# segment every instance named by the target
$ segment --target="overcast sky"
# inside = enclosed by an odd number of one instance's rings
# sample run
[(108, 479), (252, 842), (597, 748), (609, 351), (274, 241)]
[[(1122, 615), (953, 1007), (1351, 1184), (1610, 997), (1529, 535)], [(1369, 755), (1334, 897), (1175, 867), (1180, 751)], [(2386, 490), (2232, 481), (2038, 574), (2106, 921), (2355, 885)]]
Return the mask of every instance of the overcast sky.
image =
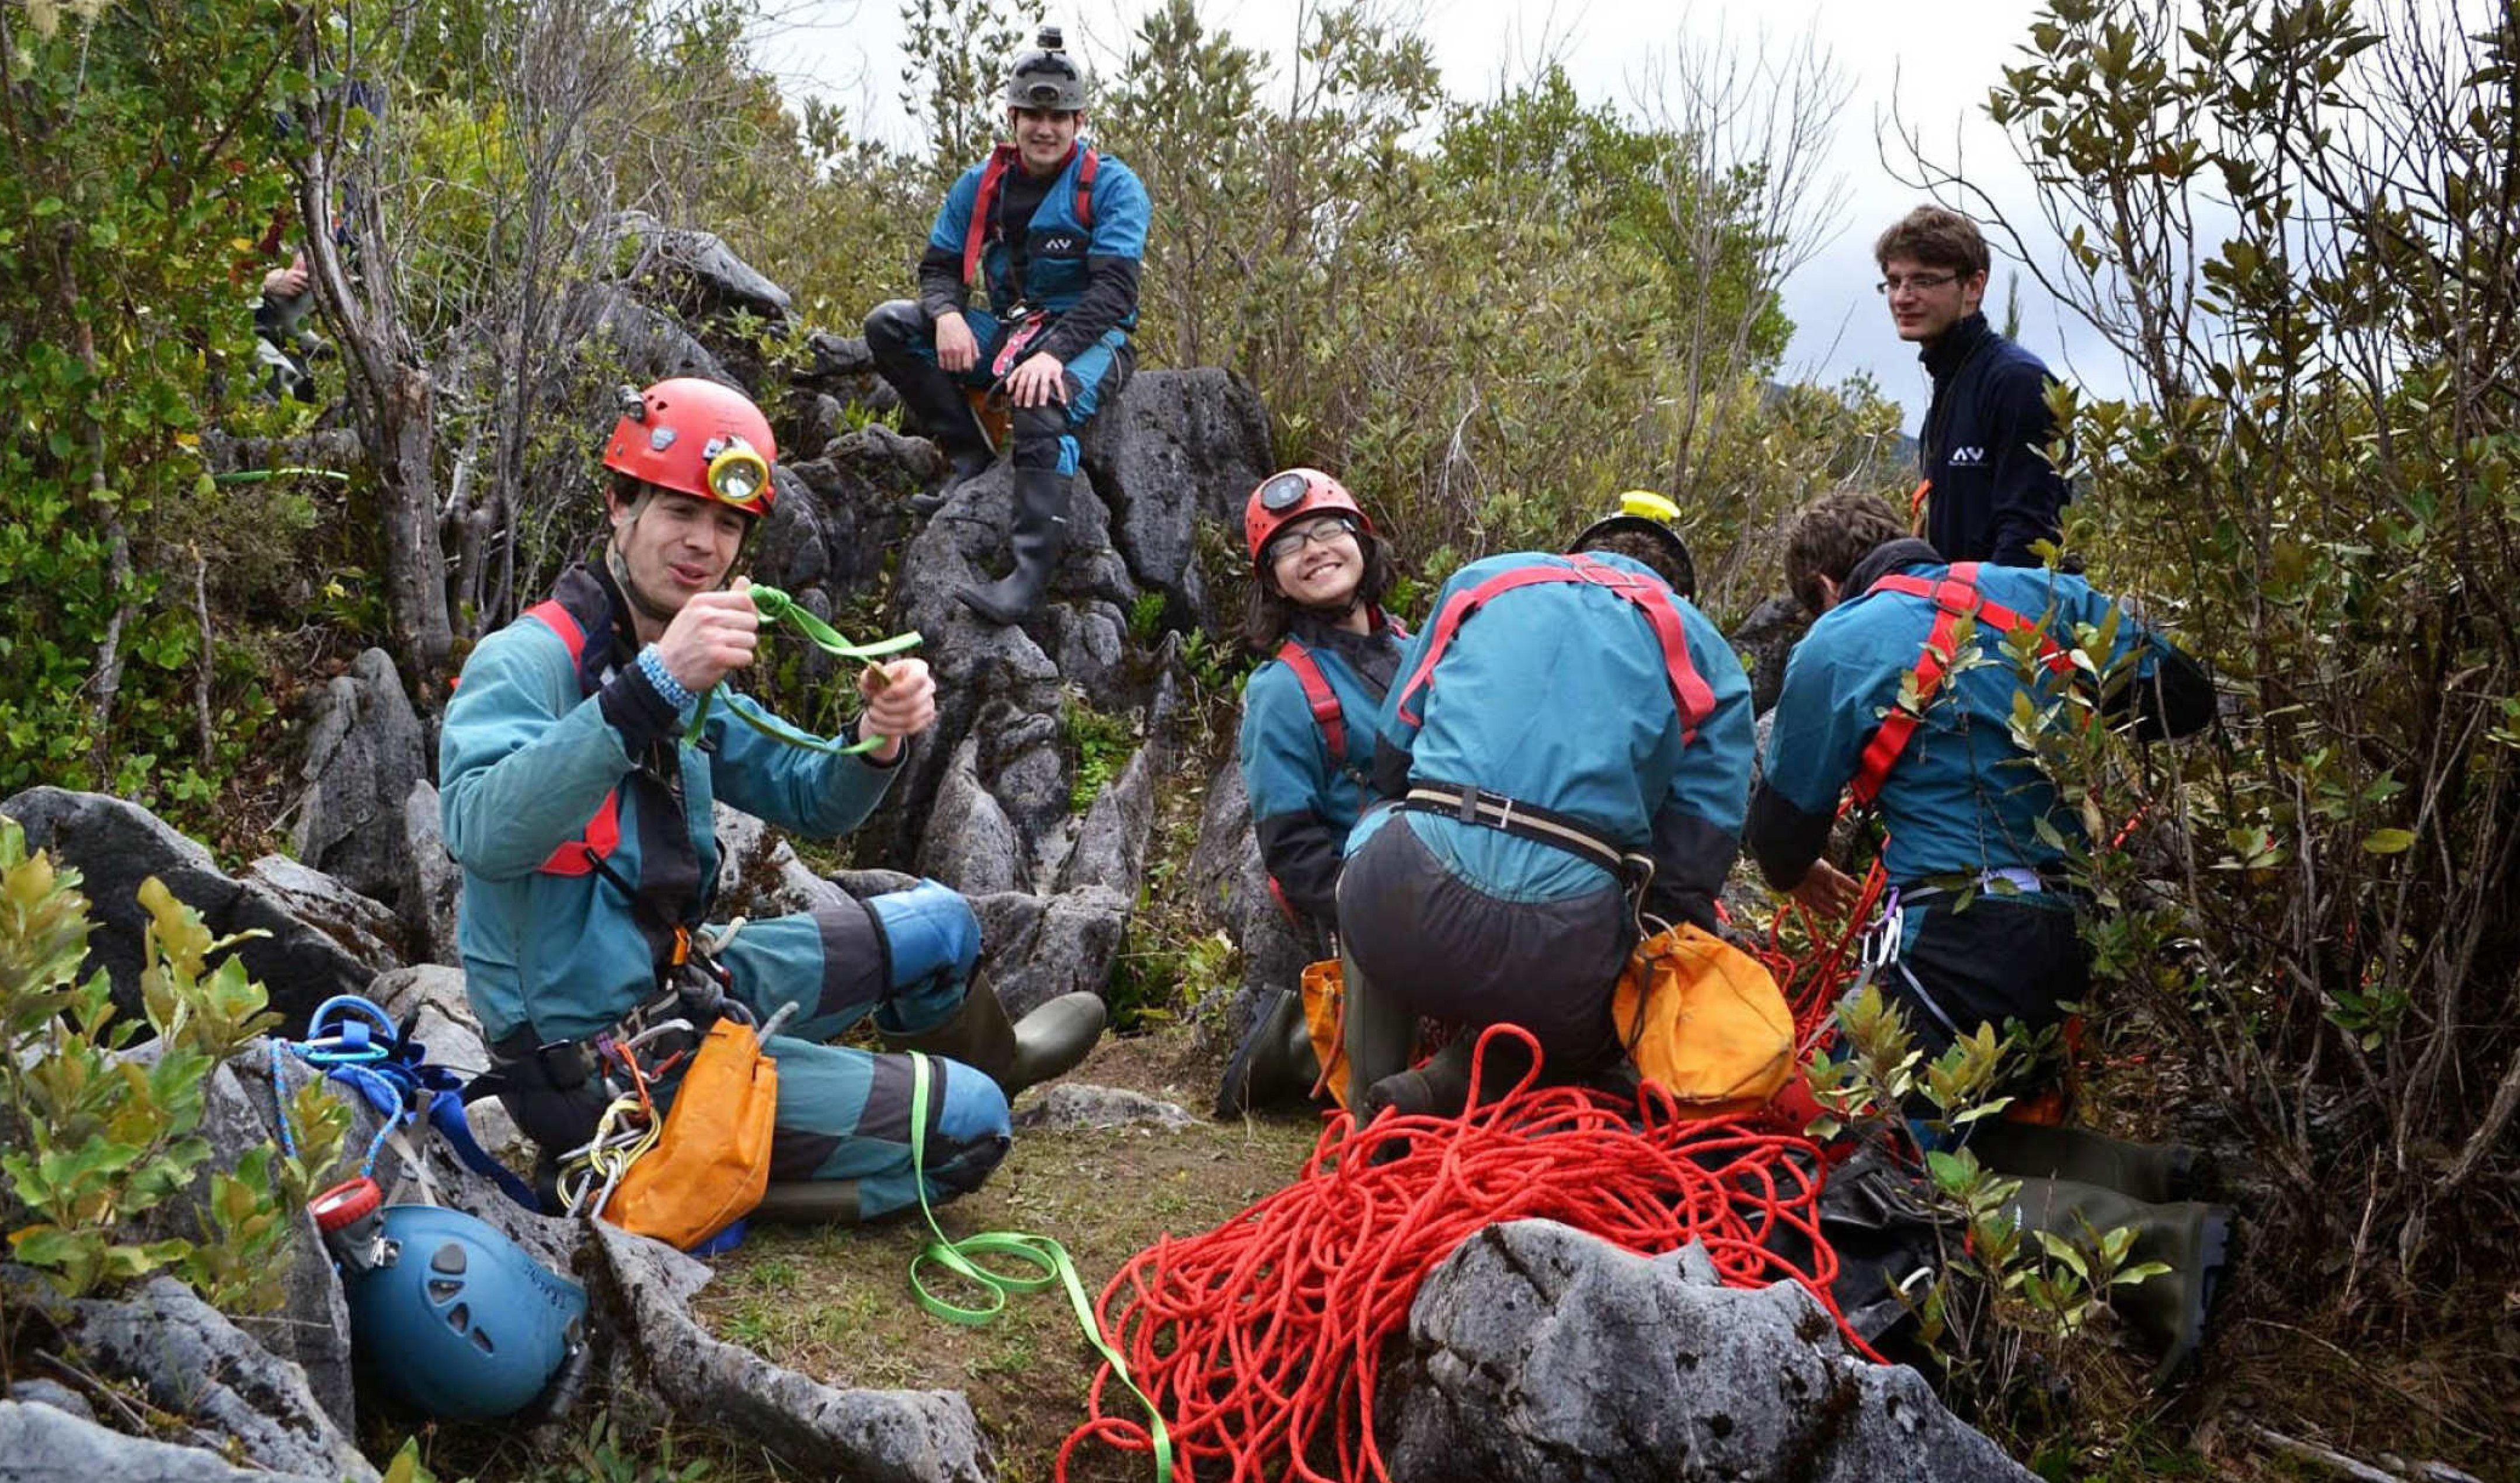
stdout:
[[(1901, 402), (1912, 433), (1921, 422), (1928, 386), (1912, 349), (1898, 340), (1872, 285), (1878, 275), (1868, 247), (1877, 231), (1924, 198), (1884, 171), (1877, 143), (1893, 106), (1947, 153), (1957, 131), (1965, 145), (1968, 173), (2004, 210), (2027, 222), (2037, 215), (2027, 177), (1982, 112), (1983, 101), (2025, 37), (2035, 0), (1946, 0), (1920, 5), (1882, 0), (1777, 0), (1777, 4), (1700, 4), (1688, 12), (1648, 0), (1433, 0), (1425, 29), (1451, 93), (1474, 97), (1492, 91), (1499, 75), (1523, 76), (1539, 47), (1551, 45), (1585, 97), (1634, 107), (1654, 58), (1669, 58), (1686, 35), (1750, 44), (1765, 30), (1773, 49), (1810, 29), (1830, 55), (1848, 92), (1817, 186), (1842, 202), (1836, 234), (1785, 286), (1785, 308), (1797, 329), (1781, 375), (1832, 383), (1860, 371), (1871, 374), (1885, 395)], [(897, 0), (810, 0), (788, 10), (760, 52), (793, 91), (819, 93), (847, 107), (865, 133), (906, 142), (910, 129), (897, 101), (901, 28)], [(2097, 395), (2122, 394), (2127, 381), (2113, 353), (2022, 276), (2021, 339), (2057, 371)], [(1123, 48), (1146, 0), (1068, 0), (1043, 16), (1084, 39), (1099, 75)], [(1203, 19), (1273, 57), (1284, 57), (1294, 36), (1296, 7), (1285, 0), (1200, 0)], [(1999, 324), (2008, 267), (2000, 249), (1988, 301)]]

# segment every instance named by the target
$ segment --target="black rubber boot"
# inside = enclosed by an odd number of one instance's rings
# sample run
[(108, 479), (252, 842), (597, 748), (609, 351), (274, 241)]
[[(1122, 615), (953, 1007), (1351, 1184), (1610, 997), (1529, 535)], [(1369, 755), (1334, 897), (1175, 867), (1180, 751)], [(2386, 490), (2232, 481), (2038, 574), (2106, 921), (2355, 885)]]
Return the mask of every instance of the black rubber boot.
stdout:
[(1041, 613), (1047, 586), (1065, 547), (1069, 476), (1053, 469), (1017, 468), (1013, 476), (1013, 517), (1010, 540), (1015, 567), (1008, 576), (982, 586), (962, 588), (957, 595), (964, 604), (993, 623), (1010, 626), (1028, 621)]
[(1028, 1087), (1056, 1078), (1082, 1061), (1100, 1039), (1107, 1021), (1107, 1008), (1097, 994), (1081, 991), (1054, 998), (1028, 1013), (1020, 1023), (1011, 1021), (1002, 1000), (982, 986), (968, 993), (961, 1009), (945, 1022), (918, 1034), (881, 1037), (887, 1051), (912, 1051), (958, 1059), (991, 1077), (1010, 1100)]
[(768, 1184), (763, 1198), (748, 1214), (748, 1219), (785, 1224), (859, 1225), (863, 1220), (857, 1180), (807, 1180)]
[(2069, 1180), (2100, 1186), (2148, 1204), (2190, 1199), (2198, 1191), (2195, 1150), (2182, 1146), (2150, 1146), (2114, 1139), (2085, 1129), (2048, 1126), (1990, 1118), (1975, 1124), (1966, 1142), (1983, 1166), (2007, 1176)]
[(908, 503), (920, 515), (933, 514), (960, 484), (987, 470), (996, 460), (992, 445), (963, 387), (936, 363), (909, 349), (914, 341), (922, 342), (933, 334), (932, 323), (916, 302), (898, 299), (880, 305), (868, 316), (863, 330), (879, 374), (890, 383), (920, 431), (931, 439), (948, 458), (948, 474), (937, 491), (913, 496)]
[(2229, 1255), (2232, 1216), (2228, 1207), (2192, 1201), (2145, 1203), (2099, 1186), (2071, 1181), (2032, 1178), (2022, 1180), (2014, 1209), (2025, 1230), (2048, 1232), (2088, 1248), (2096, 1236), (2124, 1226), (2137, 1232), (2125, 1263), (2160, 1262), (2172, 1269), (2136, 1285), (2115, 1287), (2106, 1295), (2113, 1309), (2161, 1358), (2151, 1381), (2157, 1390), (2175, 1383), (2194, 1361), (2202, 1345), (2213, 1301)]
[(1321, 1073), (1299, 993), (1281, 989), (1256, 1017), (1227, 1066), (1213, 1115), (1222, 1119), (1276, 1106), (1294, 1106), (1306, 1101)]
[[(1465, 1108), (1468, 1100), (1475, 1036), (1466, 1034), (1447, 1044), (1420, 1066), (1379, 1079), (1369, 1088), (1360, 1121), (1369, 1121), (1387, 1106), (1406, 1116), (1456, 1116)], [(1496, 1085), (1490, 1080), (1499, 1068), (1492, 1064), (1483, 1080), (1483, 1092)]]

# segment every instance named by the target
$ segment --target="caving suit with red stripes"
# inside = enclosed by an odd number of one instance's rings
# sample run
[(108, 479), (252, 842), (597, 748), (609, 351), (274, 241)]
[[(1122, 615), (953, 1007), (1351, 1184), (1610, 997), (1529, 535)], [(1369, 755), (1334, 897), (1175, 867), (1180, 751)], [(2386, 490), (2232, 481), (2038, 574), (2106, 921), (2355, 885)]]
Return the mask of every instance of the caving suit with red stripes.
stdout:
[[(1879, 547), (1850, 571), (1843, 600), (1817, 620), (1790, 656), (1743, 837), (1770, 882), (1782, 890), (1798, 884), (1824, 848), (1837, 808), (1935, 635), (1942, 597), (1981, 601), (1973, 655), (1958, 653), (1877, 784), (1887, 879), (1900, 891), (1900, 958), (1880, 978), (1923, 1043), (1936, 1051), (1984, 1022), (2044, 1028), (2089, 993), (2089, 960), (2076, 921), (2081, 900), (2062, 877), (2066, 842), (2085, 839), (2081, 818), (2010, 732), (2016, 697), (2029, 683), (2035, 705), (2050, 704), (2067, 685), (2092, 683), (2070, 654), (2109, 631), (2112, 644), (2087, 655), (2101, 675), (2135, 654), (2134, 679), (2102, 697), (2102, 719), (2135, 717), (2138, 738), (2184, 735), (2212, 717), (2212, 685), (2193, 661), (2077, 576), (2036, 567), (1945, 564), (1926, 542), (1901, 539)], [(2005, 650), (2002, 629), (2013, 614), (2039, 627), (2048, 647), (2027, 681)]]
[[(697, 706), (677, 711), (640, 670), (626, 606), (601, 566), (572, 566), (551, 600), (481, 642), (466, 664), (440, 733), (441, 810), (447, 846), (464, 869), (458, 934), (470, 1000), (486, 1039), (504, 1062), (558, 1062), (656, 995), (675, 928), (706, 921), (721, 855), (712, 831), (715, 798), (807, 837), (833, 837), (859, 825), (884, 794), (893, 767), (786, 744), (737, 718), (737, 710), (777, 731), (786, 726), (723, 683), (698, 741), (685, 737)], [(746, 922), (715, 958), (733, 978), (728, 992), (763, 1019), (792, 1001), (798, 1013), (767, 1046), (781, 1071), (771, 1180), (857, 1179), (866, 1216), (913, 1203), (910, 1060), (825, 1043), (871, 1016), (878, 1029), (908, 1035), (944, 1021), (960, 1008), (978, 938), (968, 905), (933, 882), (862, 903), (833, 889), (809, 912)], [(984, 1073), (939, 1058), (922, 1149), (931, 1199), (976, 1188), (1003, 1156), (1010, 1137), (1006, 1097)]]

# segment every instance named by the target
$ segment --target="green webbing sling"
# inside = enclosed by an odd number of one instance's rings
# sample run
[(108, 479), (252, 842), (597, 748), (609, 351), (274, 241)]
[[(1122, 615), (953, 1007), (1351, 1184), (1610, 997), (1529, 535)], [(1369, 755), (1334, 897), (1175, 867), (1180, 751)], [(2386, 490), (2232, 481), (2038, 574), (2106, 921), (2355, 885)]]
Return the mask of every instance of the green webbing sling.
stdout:
[[(933, 1236), (910, 1265), (909, 1280), (918, 1304), (931, 1315), (962, 1326), (985, 1325), (1005, 1309), (1009, 1293), (1030, 1293), (1062, 1283), (1082, 1331), (1148, 1414), (1159, 1483), (1171, 1483), (1174, 1455), (1162, 1416), (1130, 1376), (1124, 1360), (1104, 1339), (1069, 1254), (1057, 1239), (1021, 1232), (983, 1232), (954, 1242), (937, 1226), (924, 1190), (923, 1149), (931, 1077), (927, 1056), (913, 1051), (913, 1089), (910, 1127), (915, 1179), (922, 1211)], [(988, 1301), (983, 1308), (964, 1308), (937, 1297), (922, 1279), (922, 1266), (931, 1262), (986, 1290)], [(973, 1258), (983, 1255), (1005, 1256), (1036, 1268), (1040, 1276), (1008, 1276), (980, 1267)]]
[[(837, 657), (868, 663), (908, 650), (923, 642), (916, 631), (861, 646), (851, 642), (781, 590), (754, 584), (745, 590), (764, 621), (786, 620), (817, 647)], [(740, 707), (731, 707), (731, 714), (764, 736), (801, 749), (840, 755), (868, 752), (884, 744), (886, 738), (868, 738), (850, 744), (823, 741), (788, 726), (762, 719)], [(685, 740), (696, 743), (700, 738), (717, 689), (713, 685), (700, 698)]]

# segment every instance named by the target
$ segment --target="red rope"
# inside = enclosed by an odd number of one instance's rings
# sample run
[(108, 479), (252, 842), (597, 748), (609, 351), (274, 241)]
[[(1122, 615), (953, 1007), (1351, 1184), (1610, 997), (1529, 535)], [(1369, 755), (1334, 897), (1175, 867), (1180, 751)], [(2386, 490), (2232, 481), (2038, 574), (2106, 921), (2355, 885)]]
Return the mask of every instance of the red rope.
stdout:
[[(1556, 1220), (1639, 1254), (1654, 1255), (1701, 1240), (1726, 1286), (1748, 1287), (1798, 1281), (1845, 1326), (1828, 1295), (1837, 1261), (1818, 1229), (1821, 1151), (1807, 1140), (1739, 1123), (1689, 1121), (1657, 1086), (1630, 1104), (1573, 1087), (1534, 1090), (1530, 1071), (1502, 1101), (1478, 1106), (1475, 1070), (1471, 1110), (1451, 1118), (1382, 1115), (1361, 1130), (1347, 1113), (1334, 1114), (1298, 1179), (1204, 1236), (1161, 1241), (1131, 1259), (1101, 1296), (1096, 1316), (1141, 1387), (1166, 1418), (1186, 1475), (1204, 1463), (1231, 1479), (1388, 1480), (1372, 1420), (1384, 1343), (1404, 1327), (1422, 1280), (1473, 1232), (1526, 1217)], [(1089, 1417), (1061, 1445), (1055, 1476), (1063, 1483), (1076, 1449), (1090, 1438), (1137, 1454), (1151, 1450), (1142, 1422), (1103, 1409), (1112, 1370), (1105, 1364), (1089, 1392)], [(1770, 1236), (1791, 1233), (1813, 1255), (1806, 1271), (1770, 1249)], [(1500, 1034), (1537, 1045), (1518, 1027), (1495, 1026), (1480, 1036), (1478, 1059)], [(1849, 1330), (1856, 1349), (1878, 1359)]]
[[(1862, 939), (1877, 911), (1887, 878), (1877, 857), (1865, 876), (1859, 898), (1846, 920), (1831, 931), (1810, 911), (1788, 897), (1779, 907), (1771, 924), (1768, 945), (1755, 955), (1769, 968), (1788, 1001), (1800, 1056), (1807, 1061), (1830, 1031), (1833, 1008), (1855, 977)], [(1798, 955), (1787, 945), (1787, 921), (1796, 923), (1805, 946)]]

